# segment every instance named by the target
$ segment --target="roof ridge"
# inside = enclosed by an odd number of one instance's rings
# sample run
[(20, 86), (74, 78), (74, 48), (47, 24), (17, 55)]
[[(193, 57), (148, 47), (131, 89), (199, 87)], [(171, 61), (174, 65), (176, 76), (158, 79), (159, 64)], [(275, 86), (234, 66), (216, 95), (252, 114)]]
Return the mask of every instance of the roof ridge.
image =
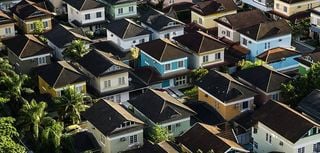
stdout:
[(168, 43), (167, 43), (163, 41), (165, 43), (165, 47), (163, 49), (161, 54), (160, 61), (162, 61), (162, 57), (163, 57), (165, 50), (167, 47)]
[(205, 36), (202, 35), (202, 37), (199, 49), (198, 48), (198, 53), (199, 53), (202, 47), (202, 46), (204, 39)]
[(59, 79), (62, 74), (63, 70), (64, 70), (64, 66), (59, 63), (58, 63), (62, 68), (58, 76), (55, 80), (54, 84), (53, 85), (54, 88), (56, 84), (58, 79)]
[(27, 36), (27, 40), (28, 39), (21, 51), (19, 55), (19, 58), (21, 56), (24, 50), (28, 44), (30, 40), (30, 38), (29, 40)]
[(267, 85), (266, 91), (268, 92), (269, 91), (269, 87), (271, 79), (271, 74), (272, 76), (273, 71), (270, 71)]
[(84, 0), (84, 1), (81, 6), (80, 9), (81, 11), (84, 5), (87, 0)]
[(130, 25), (131, 25), (130, 21), (129, 24), (128, 24), (124, 33), (122, 37), (123, 40), (128, 30)]

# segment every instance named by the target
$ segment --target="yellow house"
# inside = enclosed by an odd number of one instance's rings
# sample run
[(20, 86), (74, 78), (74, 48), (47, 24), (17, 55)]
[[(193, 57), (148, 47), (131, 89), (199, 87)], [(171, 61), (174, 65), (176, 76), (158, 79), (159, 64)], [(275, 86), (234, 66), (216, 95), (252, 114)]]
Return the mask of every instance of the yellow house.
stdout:
[(228, 121), (239, 115), (243, 112), (249, 110), (254, 110), (254, 96), (257, 94), (253, 90), (234, 79), (228, 74), (216, 71), (210, 71), (209, 73), (199, 80), (198, 85), (198, 100), (205, 102), (217, 110), (224, 119)]
[(51, 12), (46, 9), (46, 4), (43, 2), (38, 2), (38, 3), (28, 0), (23, 0), (17, 4), (13, 7), (12, 6), (11, 10), (13, 14), (13, 18), (17, 21), (17, 26), (26, 33), (33, 33), (36, 27), (34, 23), (41, 21), (43, 24), (44, 31), (47, 31), (52, 29), (52, 16)]
[(304, 18), (308, 16), (309, 14), (308, 10), (309, 10), (316, 7), (320, 5), (320, 2), (316, 0), (274, 0), (274, 5), (273, 14), (274, 14), (282, 18), (293, 21), (300, 18)]
[(191, 8), (191, 22), (193, 22), (206, 29), (209, 29), (217, 27), (217, 23), (214, 20), (220, 17), (232, 14), (236, 14), (237, 12), (237, 7), (233, 0), (208, 0), (204, 1), (201, 1), (197, 3), (193, 6)]
[(41, 94), (49, 94), (54, 97), (62, 96), (61, 95), (62, 91), (68, 87), (74, 87), (77, 92), (86, 93), (86, 78), (83, 74), (76, 70), (73, 66), (68, 63), (64, 61), (58, 61), (58, 62), (43, 66), (39, 67), (37, 72), (38, 76), (38, 82), (39, 90)]
[(0, 10), (0, 39), (11, 37), (15, 36), (15, 30), (14, 26), (15, 22), (8, 14), (7, 16), (7, 13)]

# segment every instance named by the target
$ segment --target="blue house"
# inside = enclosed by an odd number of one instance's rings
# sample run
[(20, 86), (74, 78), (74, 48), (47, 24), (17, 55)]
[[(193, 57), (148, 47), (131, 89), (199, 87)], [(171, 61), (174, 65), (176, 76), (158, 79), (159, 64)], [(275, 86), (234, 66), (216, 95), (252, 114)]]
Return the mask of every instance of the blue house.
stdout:
[(280, 20), (276, 21), (272, 21), (261, 23), (243, 29), (237, 30), (240, 34), (240, 45), (250, 50), (250, 52), (247, 58), (253, 61), (256, 59), (256, 56), (262, 53), (267, 50), (278, 47), (287, 48), (291, 47), (291, 37), (292, 39), (291, 30), (289, 24), (284, 20)]
[(150, 67), (154, 69), (158, 74), (157, 78), (160, 80), (161, 84), (159, 88), (182, 87), (188, 84), (187, 74), (191, 71), (188, 68), (188, 53), (181, 48), (180, 48), (167, 39), (159, 39), (138, 45), (137, 47), (140, 51), (139, 67)]
[(257, 56), (257, 59), (259, 59), (265, 62), (269, 65), (273, 67), (275, 70), (285, 72), (294, 70), (298, 69), (299, 65), (299, 62), (294, 59), (297, 58), (301, 57), (301, 53), (297, 51), (289, 49), (278, 47), (279, 48), (275, 48), (268, 50)]

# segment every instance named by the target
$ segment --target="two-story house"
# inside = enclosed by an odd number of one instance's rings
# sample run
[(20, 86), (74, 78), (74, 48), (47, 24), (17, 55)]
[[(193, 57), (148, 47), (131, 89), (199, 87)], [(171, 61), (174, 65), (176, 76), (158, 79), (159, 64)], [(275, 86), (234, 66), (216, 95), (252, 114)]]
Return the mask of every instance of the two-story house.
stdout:
[(168, 132), (174, 137), (178, 136), (188, 130), (191, 126), (190, 117), (194, 115), (194, 111), (185, 105), (181, 102), (174, 98), (164, 91), (158, 91), (153, 89), (149, 89), (144, 93), (136, 97), (129, 100), (128, 102), (130, 103), (128, 107), (132, 110), (134, 114), (147, 124), (150, 129), (154, 126), (159, 125), (160, 127), (167, 128)]
[(311, 9), (310, 20), (310, 35), (312, 38), (317, 40), (320, 41), (320, 7), (316, 7), (316, 8)]
[(258, 66), (256, 67), (250, 68), (238, 71), (235, 75), (239, 80), (239, 81), (244, 83), (256, 90), (258, 94), (255, 98), (255, 104), (259, 106), (265, 103), (271, 99), (274, 100), (282, 100), (281, 91), (281, 84), (286, 83), (292, 79), (290, 77), (275, 70), (267, 67), (265, 66)]
[(199, 25), (205, 29), (209, 29), (217, 27), (217, 23), (213, 20), (220, 17), (232, 14), (236, 14), (237, 12), (237, 7), (233, 0), (204, 0), (206, 1), (201, 1), (197, 2), (194, 6), (191, 7), (191, 22), (193, 22)]
[(137, 8), (137, 1), (135, 0), (98, 0), (101, 2), (104, 4), (105, 4), (106, 12), (107, 17), (112, 20), (117, 20), (123, 18), (134, 17), (138, 15)]
[(161, 87), (159, 88), (181, 87), (188, 85), (188, 80), (187, 75), (190, 71), (188, 68), (188, 54), (181, 48), (174, 44), (170, 41), (166, 39), (158, 39), (149, 42), (138, 45), (137, 47), (140, 51), (140, 59), (139, 66), (142, 67), (146, 67), (146, 66), (154, 68), (160, 75), (162, 79)]
[(94, 32), (100, 29), (106, 23), (105, 12), (105, 8), (103, 4), (95, 0), (64, 0), (67, 4), (68, 21), (72, 26), (76, 27), (80, 27), (84, 29), (84, 31), (92, 31)]
[(87, 128), (94, 136), (98, 142), (101, 147), (101, 151), (105, 153), (116, 153), (124, 151), (142, 147), (144, 143), (143, 140), (143, 133), (144, 123), (132, 115), (123, 107), (120, 104), (102, 99), (95, 103), (89, 108), (84, 112), (83, 111), (82, 115), (86, 121)]
[(28, 35), (19, 35), (15, 37), (4, 40), (3, 39), (3, 43), (8, 51), (8, 57), (9, 61), (14, 67), (16, 71), (21, 73), (28, 74), (30, 73), (33, 68), (43, 65), (50, 64), (51, 62), (50, 57), (51, 59), (52, 52), (53, 50), (48, 46), (35, 37), (35, 36), (26, 34)]
[(36, 22), (42, 22), (44, 30), (47, 31), (52, 29), (52, 13), (46, 9), (46, 5), (45, 2), (37, 2), (29, 0), (23, 0), (17, 4), (10, 9), (13, 14), (13, 17), (17, 22), (18, 27), (25, 33), (33, 33), (36, 27)]
[(168, 16), (161, 12), (153, 9), (149, 9), (148, 11), (144, 12), (143, 11), (140, 18), (141, 24), (144, 28), (145, 27), (152, 32), (151, 40), (159, 39), (168, 38), (166, 39), (171, 39), (174, 37), (179, 36), (184, 34), (184, 23), (180, 21)]
[(275, 70), (283, 72), (294, 71), (298, 69), (299, 65), (299, 63), (294, 59), (301, 56), (301, 53), (295, 50), (284, 48), (278, 47), (276, 48), (270, 49), (264, 52), (257, 56), (257, 60), (258, 59), (264, 62), (275, 69)]
[(243, 3), (247, 5), (251, 6), (260, 10), (266, 12), (273, 10), (274, 2), (274, 0), (242, 0)]
[(50, 7), (52, 12), (56, 13), (58, 15), (63, 15), (67, 13), (67, 7), (64, 1), (65, 0), (46, 0), (51, 3), (48, 5), (52, 6)]
[(310, 53), (303, 55), (300, 57), (299, 58), (295, 58), (299, 63), (299, 73), (303, 75), (307, 73), (311, 67), (312, 65), (312, 64), (316, 63), (320, 61), (320, 52), (314, 52)]
[[(43, 35), (47, 40), (48, 45), (55, 50), (54, 51), (53, 55), (57, 58), (62, 60), (63, 56), (62, 52), (75, 40), (82, 40), (86, 42), (90, 42), (91, 40), (87, 37), (85, 36), (85, 32), (80, 28), (71, 28), (61, 24), (56, 24), (53, 29), (47, 32)], [(89, 47), (89, 45), (86, 46)]]
[(67, 62), (65, 61), (60, 61), (45, 65), (37, 68), (36, 73), (38, 77), (38, 84), (39, 90), (41, 94), (49, 94), (53, 97), (57, 97), (61, 96), (63, 92), (66, 88), (70, 87), (74, 88), (76, 92), (81, 93), (86, 93), (86, 81), (87, 79), (84, 74), (83, 74), (79, 71), (73, 66)]
[(107, 32), (107, 40), (111, 41), (118, 46), (123, 49), (123, 51), (127, 52), (132, 48), (139, 44), (150, 41), (150, 37), (151, 31), (148, 30), (140, 25), (129, 19), (121, 19), (119, 20), (113, 21), (106, 26)]
[(2, 0), (0, 3), (0, 9), (4, 11), (10, 11), (11, 6), (12, 7), (21, 1), (22, 0)]
[(213, 152), (222, 153), (235, 153), (233, 152), (242, 153), (248, 153), (249, 151), (245, 149), (238, 144), (236, 139), (231, 130), (223, 130), (216, 126), (208, 125), (209, 124), (196, 123), (196, 124), (182, 135), (177, 138), (177, 143), (179, 143), (182, 149), (182, 152), (189, 153), (194, 153), (198, 152), (209, 153)]
[(269, 101), (259, 109), (253, 114), (253, 120), (255, 124), (252, 129), (253, 147), (253, 152), (260, 153), (278, 152), (295, 153), (314, 153), (320, 151), (320, 125), (312, 121), (312, 120), (289, 107), (285, 105), (278, 102), (273, 101)]
[(122, 62), (113, 57), (113, 55), (111, 54), (96, 50), (92, 50), (85, 55), (78, 61), (80, 65), (82, 70), (90, 79), (89, 84), (87, 84), (93, 88), (94, 95), (96, 95), (99, 97), (104, 97), (112, 101), (119, 102), (123, 102), (129, 100), (129, 95), (128, 91), (129, 85), (129, 73), (130, 67)]
[(249, 56), (248, 58), (253, 61), (256, 59), (256, 56), (262, 53), (267, 50), (278, 47), (286, 48), (290, 48), (291, 46), (291, 41), (292, 37), (291, 33), (291, 29), (288, 23), (284, 20), (280, 20), (276, 21), (272, 21), (260, 23), (257, 24), (249, 27), (238, 30), (240, 34), (240, 45), (250, 50)]
[(254, 98), (257, 94), (252, 89), (236, 80), (228, 74), (216, 71), (217, 70), (211, 70), (211, 71), (198, 81), (197, 81), (196, 85), (198, 86), (198, 100), (201, 101), (206, 102), (217, 110), (221, 114), (224, 119), (228, 121), (245, 111), (254, 109)]
[(316, 7), (320, 5), (320, 2), (316, 0), (274, 0), (274, 4), (273, 9), (271, 12), (276, 18), (280, 18), (278, 17), (285, 19), (289, 21), (294, 21), (305, 18), (310, 16), (310, 12), (309, 10)]
[(15, 21), (7, 14), (8, 13), (0, 10), (0, 39), (2, 39), (11, 37), (15, 36)]
[(195, 33), (190, 33), (180, 36), (174, 38), (174, 39), (178, 45), (184, 48), (192, 53), (189, 59), (189, 64), (192, 69), (194, 69), (202, 67), (211, 67), (220, 64), (224, 63), (224, 53), (226, 46), (220, 41), (205, 33), (201, 32), (197, 32)]

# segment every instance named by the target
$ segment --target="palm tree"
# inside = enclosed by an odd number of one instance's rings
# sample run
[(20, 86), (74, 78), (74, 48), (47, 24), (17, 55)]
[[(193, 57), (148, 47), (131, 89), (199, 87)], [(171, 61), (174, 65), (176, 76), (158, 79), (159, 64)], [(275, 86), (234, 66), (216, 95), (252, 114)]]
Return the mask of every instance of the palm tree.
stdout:
[(86, 42), (82, 40), (78, 39), (79, 40), (73, 40), (70, 45), (70, 46), (67, 47), (63, 53), (64, 57), (74, 60), (76, 60), (82, 57), (89, 52), (89, 48), (87, 46)]
[(58, 97), (54, 99), (55, 102), (59, 108), (61, 116), (61, 117), (64, 121), (65, 119), (72, 124), (76, 124), (80, 123), (81, 120), (80, 113), (85, 110), (88, 106), (84, 104), (85, 99), (92, 99), (88, 96), (86, 96), (82, 93), (78, 93), (73, 87), (68, 87), (63, 93), (61, 97)]
[(41, 133), (40, 143), (41, 145), (40, 152), (59, 152), (61, 147), (61, 139), (63, 135), (63, 130), (64, 128), (63, 123), (55, 121), (54, 119), (50, 119), (52, 120), (47, 120), (47, 122), (43, 123), (44, 128)]

